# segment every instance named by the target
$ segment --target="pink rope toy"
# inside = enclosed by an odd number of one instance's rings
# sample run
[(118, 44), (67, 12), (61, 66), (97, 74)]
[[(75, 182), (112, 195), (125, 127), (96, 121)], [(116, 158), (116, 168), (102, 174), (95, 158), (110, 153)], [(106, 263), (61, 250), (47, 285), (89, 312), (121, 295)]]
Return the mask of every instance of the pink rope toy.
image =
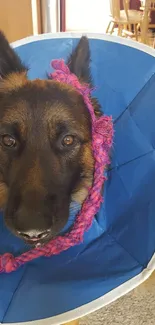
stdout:
[(0, 273), (4, 272), (9, 273), (14, 271), (27, 262), (42, 256), (52, 256), (70, 248), (75, 245), (80, 244), (83, 240), (84, 233), (91, 227), (95, 214), (97, 213), (103, 200), (101, 193), (102, 186), (106, 178), (104, 174), (106, 166), (109, 162), (109, 151), (112, 145), (113, 133), (113, 127), (112, 118), (107, 116), (103, 116), (96, 118), (91, 100), (90, 98), (91, 90), (88, 85), (80, 83), (77, 77), (71, 73), (68, 67), (63, 60), (54, 60), (51, 65), (56, 70), (49, 76), (56, 81), (71, 85), (74, 88), (83, 96), (83, 99), (90, 113), (92, 121), (92, 146), (95, 163), (94, 175), (94, 179), (92, 187), (89, 191), (88, 197), (87, 197), (82, 206), (81, 211), (77, 214), (76, 219), (72, 228), (68, 233), (59, 236), (43, 246), (35, 248), (24, 253), (19, 256), (15, 257), (11, 253), (6, 253), (0, 256)]

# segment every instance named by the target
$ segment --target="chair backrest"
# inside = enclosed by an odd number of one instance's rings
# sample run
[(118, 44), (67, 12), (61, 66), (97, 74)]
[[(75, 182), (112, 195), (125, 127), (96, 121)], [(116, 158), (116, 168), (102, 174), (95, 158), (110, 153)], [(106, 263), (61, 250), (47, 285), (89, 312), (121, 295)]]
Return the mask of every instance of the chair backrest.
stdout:
[(141, 0), (141, 5), (145, 7), (148, 6), (150, 10), (153, 10), (154, 12), (155, 8), (155, 0)]
[(110, 13), (113, 18), (117, 20), (118, 19), (120, 18), (120, 0), (110, 0)]
[(155, 0), (151, 0), (150, 3), (150, 10), (155, 11)]

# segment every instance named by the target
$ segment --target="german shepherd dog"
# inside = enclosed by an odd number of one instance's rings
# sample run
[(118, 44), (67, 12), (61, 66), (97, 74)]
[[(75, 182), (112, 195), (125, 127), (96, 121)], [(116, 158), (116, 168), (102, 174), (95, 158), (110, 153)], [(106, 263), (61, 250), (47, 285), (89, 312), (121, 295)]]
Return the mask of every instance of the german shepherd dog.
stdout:
[[(28, 70), (11, 47), (2, 32), (0, 32), (0, 144), (0, 206), (4, 211), (4, 219), (7, 226), (15, 235), (21, 238), (30, 245), (42, 245), (57, 235), (67, 222), (69, 215), (69, 207), (72, 200), (82, 203), (87, 195), (88, 187), (92, 185), (94, 164), (91, 146), (91, 117), (81, 95), (71, 86), (51, 80), (43, 80), (37, 79), (32, 81), (28, 80), (27, 75)], [(68, 59), (69, 70), (78, 77), (82, 83), (92, 84), (90, 72), (90, 56), (89, 43), (87, 37), (82, 37), (77, 46)], [(96, 99), (92, 98), (96, 114), (100, 114), (100, 108)]]

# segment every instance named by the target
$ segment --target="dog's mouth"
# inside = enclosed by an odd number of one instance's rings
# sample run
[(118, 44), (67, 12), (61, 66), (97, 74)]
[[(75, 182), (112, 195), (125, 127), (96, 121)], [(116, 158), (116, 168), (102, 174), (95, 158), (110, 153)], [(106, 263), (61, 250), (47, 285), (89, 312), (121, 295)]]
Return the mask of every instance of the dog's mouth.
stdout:
[[(37, 208), (34, 214), (29, 212), (29, 210), (23, 208), (23, 213), (18, 214), (18, 209), (16, 214), (12, 214), (12, 208), (11, 210), (9, 204), (4, 211), (4, 221), (6, 226), (10, 231), (14, 235), (17, 237), (27, 245), (33, 247), (39, 247), (43, 246), (48, 243), (62, 233), (63, 230), (69, 218), (69, 205), (64, 206), (56, 212), (51, 212), (48, 208), (48, 215), (46, 210), (39, 213)], [(30, 219), (30, 215), (32, 216)]]
[(40, 239), (35, 238), (31, 239), (26, 239), (22, 238), (23, 241), (24, 239), (25, 244), (35, 247), (40, 247), (44, 245), (49, 242), (51, 238), (49, 237), (51, 236), (48, 236), (43, 239), (42, 240)]
[(29, 246), (37, 248), (41, 247), (45, 245), (52, 239), (54, 238), (50, 238), (47, 240), (42, 241), (44, 240), (40, 241), (38, 240), (24, 240), (25, 244)]
[(25, 236), (26, 235), (22, 236), (18, 235), (25, 243), (27, 245), (34, 247), (41, 247), (48, 243), (49, 241), (53, 239), (58, 235), (54, 234), (56, 235), (51, 234), (53, 233), (47, 232), (47, 234), (46, 234), (41, 238), (35, 238), (37, 237), (29, 238)]
[(12, 224), (12, 219), (10, 218), (6, 218), (5, 221), (6, 226), (14, 236), (18, 237), (21, 240), (27, 245), (33, 247), (41, 247), (43, 246), (58, 236), (61, 230), (58, 226), (47, 228), (49, 229), (44, 228), (44, 230), (41, 228), (27, 228), (27, 231), (25, 227), (25, 231), (18, 230), (19, 228), (14, 227)]
[[(37, 213), (42, 209), (36, 209), (35, 214), (31, 213), (27, 209), (23, 209), (23, 215), (21, 212), (18, 216), (18, 213), (14, 214), (12, 207), (9, 203), (4, 211), (4, 219), (6, 227), (10, 230), (11, 233), (17, 237), (27, 245), (33, 247), (41, 247), (47, 244), (52, 240), (59, 236), (64, 236), (72, 227), (77, 214), (81, 208), (81, 204), (77, 203), (69, 198), (67, 202), (63, 202), (63, 207), (59, 205), (59, 210), (58, 208), (51, 212), (49, 207), (47, 215), (47, 210)], [(29, 216), (33, 216), (30, 218)]]

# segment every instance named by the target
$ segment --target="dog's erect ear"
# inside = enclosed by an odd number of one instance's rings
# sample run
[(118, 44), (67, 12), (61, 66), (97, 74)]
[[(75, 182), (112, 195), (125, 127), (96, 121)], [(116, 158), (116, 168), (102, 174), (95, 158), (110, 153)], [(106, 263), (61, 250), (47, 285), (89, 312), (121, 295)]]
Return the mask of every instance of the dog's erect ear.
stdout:
[(90, 71), (90, 66), (89, 68), (90, 62), (90, 55), (89, 42), (87, 37), (83, 36), (80, 40), (77, 46), (70, 56), (68, 60), (67, 64), (71, 72), (75, 74), (81, 81), (82, 82), (92, 84), (91, 76)]
[(16, 53), (14, 51), (9, 44), (9, 43), (2, 32), (0, 30), (0, 76), (2, 79), (7, 77), (10, 73), (22, 72), (27, 71), (27, 69), (22, 63), (20, 59)]
[[(77, 46), (70, 56), (68, 60), (67, 64), (71, 72), (75, 74), (80, 80), (80, 81), (89, 84), (92, 88), (93, 86), (93, 84), (91, 76), (90, 67), (90, 61), (91, 63), (90, 55), (89, 42), (87, 37), (83, 36), (80, 40)], [(92, 98), (91, 97), (94, 108), (94, 111), (96, 116), (101, 116), (102, 114), (100, 110), (101, 108), (99, 103), (97, 99), (96, 98)]]

